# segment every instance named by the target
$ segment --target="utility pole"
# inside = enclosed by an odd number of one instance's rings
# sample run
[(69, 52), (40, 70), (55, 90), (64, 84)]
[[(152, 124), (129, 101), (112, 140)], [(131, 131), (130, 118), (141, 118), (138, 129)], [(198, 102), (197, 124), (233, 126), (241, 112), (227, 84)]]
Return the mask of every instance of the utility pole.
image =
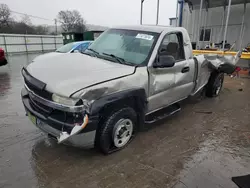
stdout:
[(200, 48), (199, 44), (200, 40), (200, 27), (202, 19), (202, 12), (203, 4), (203, 0), (200, 0), (200, 8), (199, 13), (198, 24), (197, 39), (196, 47), (197, 51), (199, 47)]
[(223, 52), (225, 50), (225, 46), (227, 34), (228, 25), (230, 14), (231, 4), (232, 0), (229, 0), (228, 3), (228, 7), (226, 20), (224, 34), (223, 43), (223, 47), (222, 45)]
[(157, 12), (156, 25), (158, 25), (159, 21), (159, 6), (160, 0), (157, 0)]
[(177, 0), (176, 11), (176, 27), (180, 26), (178, 24), (178, 12), (179, 0)]
[(55, 19), (55, 34), (57, 35), (58, 32), (57, 27), (57, 19)]
[(143, 6), (144, 0), (141, 0), (141, 9), (140, 22), (141, 26), (142, 25), (143, 13)]

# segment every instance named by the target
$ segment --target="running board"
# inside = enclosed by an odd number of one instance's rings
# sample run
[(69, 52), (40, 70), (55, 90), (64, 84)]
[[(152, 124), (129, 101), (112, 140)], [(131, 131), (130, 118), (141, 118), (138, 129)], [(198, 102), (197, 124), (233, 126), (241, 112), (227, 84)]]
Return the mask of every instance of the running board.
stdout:
[(178, 104), (180, 103), (176, 103), (172, 105), (160, 110), (150, 114), (146, 115), (145, 119), (145, 123), (147, 124), (151, 124), (157, 121), (161, 120), (170, 116), (180, 111), (181, 109), (180, 105)]

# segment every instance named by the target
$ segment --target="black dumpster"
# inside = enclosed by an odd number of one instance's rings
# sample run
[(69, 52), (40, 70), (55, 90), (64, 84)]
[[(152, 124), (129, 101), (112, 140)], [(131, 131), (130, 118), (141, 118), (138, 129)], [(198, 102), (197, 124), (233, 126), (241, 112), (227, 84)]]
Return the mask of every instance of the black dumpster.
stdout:
[(82, 33), (72, 32), (62, 33), (63, 37), (63, 43), (66, 44), (71, 42), (84, 41), (94, 40), (98, 37), (99, 37), (100, 34), (104, 32), (100, 30), (90, 30), (92, 31), (87, 31)]

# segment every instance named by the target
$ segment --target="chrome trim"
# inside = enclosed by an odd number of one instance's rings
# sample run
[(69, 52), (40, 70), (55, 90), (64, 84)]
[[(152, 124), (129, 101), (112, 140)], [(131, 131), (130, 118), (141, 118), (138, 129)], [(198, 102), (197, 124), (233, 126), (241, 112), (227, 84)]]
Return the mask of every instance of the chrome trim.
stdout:
[(81, 112), (85, 110), (84, 105), (78, 106), (70, 106), (57, 103), (54, 102), (43, 98), (34, 93), (32, 90), (31, 91), (25, 83), (24, 85), (28, 92), (30, 97), (31, 97), (33, 101), (34, 100), (40, 103), (41, 103), (46, 106), (63, 111), (68, 112)]

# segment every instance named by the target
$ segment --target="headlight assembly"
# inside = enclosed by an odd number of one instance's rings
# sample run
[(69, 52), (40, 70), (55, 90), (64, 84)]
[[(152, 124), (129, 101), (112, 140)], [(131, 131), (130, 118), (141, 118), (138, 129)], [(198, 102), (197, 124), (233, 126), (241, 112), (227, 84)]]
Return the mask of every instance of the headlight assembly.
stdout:
[(81, 100), (79, 99), (75, 99), (64, 97), (54, 94), (52, 96), (52, 100), (57, 103), (69, 106), (74, 106)]

